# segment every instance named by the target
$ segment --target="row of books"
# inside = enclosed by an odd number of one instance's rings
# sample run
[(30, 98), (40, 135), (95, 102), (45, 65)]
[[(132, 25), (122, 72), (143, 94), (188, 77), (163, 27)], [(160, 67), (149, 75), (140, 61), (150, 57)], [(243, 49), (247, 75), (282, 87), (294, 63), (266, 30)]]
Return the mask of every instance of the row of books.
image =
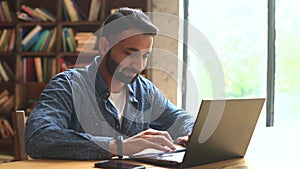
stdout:
[(7, 82), (11, 82), (15, 80), (15, 76), (12, 70), (8, 64), (5, 61), (1, 61), (0, 59), (0, 81)]
[(76, 34), (72, 28), (68, 27), (64, 27), (62, 33), (62, 51), (65, 52), (80, 52), (83, 50), (95, 50), (95, 48), (97, 40), (97, 36), (92, 33), (94, 32), (77, 32)]
[(68, 27), (64, 27), (62, 30), (62, 51), (65, 52), (75, 52), (76, 50), (76, 46), (77, 46), (75, 38), (75, 35), (73, 29)]
[[(20, 73), (20, 80), (24, 82), (48, 82), (52, 76), (53, 77), (56, 73), (56, 58), (50, 57), (23, 57), (20, 66), (21, 66)], [(8, 82), (16, 80), (15, 79), (15, 75), (6, 62), (0, 60), (0, 81)], [(73, 65), (67, 62), (62, 58), (60, 60), (60, 71), (63, 71), (73, 67)]]
[(88, 15), (82, 11), (76, 1), (70, 0), (64, 0), (62, 1), (63, 13), (63, 19), (66, 21), (84, 21), (82, 20), (94, 21), (98, 20), (101, 4), (101, 0), (91, 0), (90, 7)]
[(22, 5), (21, 6), (21, 11), (18, 11), (17, 14), (17, 18), (24, 21), (35, 22), (55, 22), (56, 20), (56, 16), (52, 13), (46, 9), (42, 7), (36, 7), (34, 8), (24, 4)]
[[(56, 73), (56, 59), (51, 57), (25, 57), (23, 58), (22, 59), (20, 73), (21, 81), (26, 82), (48, 82)], [(59, 72), (60, 71), (64, 71), (70, 68), (74, 68), (74, 64), (71, 64), (63, 58), (60, 58), (59, 62), (60, 62)]]
[[(41, 25), (36, 25), (33, 29), (29, 30), (30, 31), (24, 29), (23, 37), (21, 41), (21, 47), (23, 52), (50, 52), (54, 50), (54, 46), (56, 41), (56, 37), (57, 29), (55, 26), (53, 29), (43, 29)], [(84, 46), (84, 50), (91, 49), (91, 50), (95, 48), (97, 37), (91, 32), (80, 32), (76, 33), (72, 28), (68, 27), (63, 27), (62, 30), (61, 35), (62, 39), (62, 51), (65, 52), (80, 52)], [(0, 41), (1, 43), (1, 38)]]
[[(6, 89), (5, 89), (1, 91), (0, 92), (0, 113), (4, 114), (9, 112), (13, 109), (14, 103), (14, 95), (9, 93), (10, 92)], [(13, 139), (14, 137), (14, 133), (9, 121), (8, 120), (4, 118), (0, 118), (0, 139)]]
[(0, 121), (0, 139), (7, 139), (12, 140), (14, 137), (14, 132), (12, 127), (9, 121), (5, 118), (1, 118)]
[(9, 93), (10, 92), (6, 89), (5, 89), (1, 91), (0, 94), (0, 113), (4, 113), (9, 112), (13, 109), (14, 103), (14, 95)]
[(28, 32), (25, 32), (29, 30), (23, 29), (23, 31), (24, 37), (22, 38), (21, 43), (22, 51), (41, 52), (49, 52), (54, 50), (54, 46), (56, 41), (56, 36), (57, 28), (55, 27), (52, 29), (43, 29), (40, 25), (36, 25), (35, 27)]
[(16, 29), (12, 28), (14, 29), (6, 29), (0, 30), (0, 52), (10, 52), (14, 51), (15, 46), (16, 34)]
[(95, 50), (97, 44), (97, 40), (98, 40), (96, 35), (92, 32), (77, 32), (75, 36), (75, 40), (77, 45), (76, 50), (76, 51), (89, 50), (87, 51), (94, 50)]
[[(16, 16), (15, 16), (14, 12), (12, 12), (9, 6), (8, 0), (4, 0), (0, 1), (0, 21), (3, 22), (11, 22), (15, 20), (15, 18), (19, 18), (17, 19), (30, 22), (55, 22), (56, 20), (56, 15), (51, 12), (45, 8), (43, 7), (32, 7), (28, 5), (24, 4), (21, 5), (21, 11), (16, 11)], [(88, 13), (83, 12), (79, 5), (78, 5), (76, 1), (72, 0), (62, 0), (62, 5), (63, 20), (68, 21), (81, 21), (85, 20), (90, 21), (94, 21), (98, 20), (101, 4), (101, 0), (91, 0), (90, 4), (90, 8), (88, 12)]]
[(51, 77), (56, 74), (56, 59), (51, 57), (23, 57), (22, 60), (20, 72), (21, 78), (22, 81), (27, 82), (33, 81), (36, 82), (48, 82)]
[(0, 21), (3, 22), (12, 22), (15, 18), (14, 14), (9, 7), (8, 0), (2, 0), (0, 3)]

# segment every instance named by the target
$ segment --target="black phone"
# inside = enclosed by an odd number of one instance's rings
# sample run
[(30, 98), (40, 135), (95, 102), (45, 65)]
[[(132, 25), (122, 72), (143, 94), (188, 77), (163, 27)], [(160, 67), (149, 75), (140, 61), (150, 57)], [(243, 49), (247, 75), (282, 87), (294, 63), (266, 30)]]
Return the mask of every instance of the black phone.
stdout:
[(145, 169), (145, 166), (133, 164), (127, 163), (122, 161), (110, 160), (105, 160), (103, 161), (102, 161), (94, 163), (94, 167), (98, 168), (102, 168), (117, 169)]

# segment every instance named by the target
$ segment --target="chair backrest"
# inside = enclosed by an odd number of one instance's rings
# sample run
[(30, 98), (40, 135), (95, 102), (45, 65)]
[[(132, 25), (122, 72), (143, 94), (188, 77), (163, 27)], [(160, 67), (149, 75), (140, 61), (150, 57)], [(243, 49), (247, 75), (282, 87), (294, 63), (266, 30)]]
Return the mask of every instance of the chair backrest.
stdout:
[(12, 113), (13, 124), (14, 134), (14, 160), (17, 161), (24, 160), (28, 160), (28, 157), (25, 152), (25, 135), (24, 137), (25, 131), (25, 111), (23, 110), (17, 110)]

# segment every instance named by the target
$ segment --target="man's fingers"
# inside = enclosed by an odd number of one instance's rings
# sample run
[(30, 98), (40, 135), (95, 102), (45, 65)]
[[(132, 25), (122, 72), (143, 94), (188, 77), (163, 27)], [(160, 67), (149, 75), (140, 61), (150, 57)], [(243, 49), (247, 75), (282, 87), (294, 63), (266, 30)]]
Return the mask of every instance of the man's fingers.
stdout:
[(170, 142), (173, 142), (173, 140), (167, 131), (160, 131), (160, 135), (162, 135), (166, 137)]
[(149, 135), (143, 135), (140, 137), (139, 138), (143, 139), (156, 144), (169, 147), (171, 150), (175, 150), (176, 148), (173, 143), (173, 141), (171, 141), (163, 135), (151, 135), (147, 134)]
[(184, 146), (185, 148), (187, 144), (189, 139), (189, 136), (185, 136), (181, 137), (178, 137), (176, 141), (177, 143), (178, 144)]
[(173, 150), (173, 149), (170, 148), (170, 147), (159, 144), (158, 144), (155, 142), (149, 141), (148, 139), (144, 139), (145, 145), (147, 145), (146, 148), (151, 148), (166, 152)]
[[(148, 129), (148, 130), (143, 131), (136, 135), (131, 138), (132, 139), (141, 139), (145, 141), (150, 144), (145, 148), (154, 148), (162, 151), (166, 151), (175, 150), (176, 148), (171, 137), (167, 131), (160, 131), (152, 129)], [(150, 146), (152, 147), (147, 147)]]
[(158, 145), (164, 146), (165, 148), (165, 146), (169, 147), (169, 149), (173, 150), (177, 149), (176, 148), (173, 143), (173, 142), (168, 139), (163, 135), (148, 135), (148, 137), (144, 138), (146, 140)]
[(162, 131), (151, 129), (147, 129), (149, 130), (146, 130), (140, 133), (139, 136), (142, 137), (148, 137), (149, 134), (151, 138), (151, 135), (162, 135), (166, 137), (170, 142), (174, 142), (173, 141), (170, 135), (167, 131)]

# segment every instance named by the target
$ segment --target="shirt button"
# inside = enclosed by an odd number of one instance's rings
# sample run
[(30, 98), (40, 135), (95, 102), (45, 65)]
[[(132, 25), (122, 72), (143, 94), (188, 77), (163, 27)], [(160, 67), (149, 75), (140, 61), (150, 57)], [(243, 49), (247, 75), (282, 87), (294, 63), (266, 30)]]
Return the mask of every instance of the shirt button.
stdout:
[(118, 129), (120, 129), (120, 125), (118, 123), (116, 126), (116, 129), (120, 130)]

